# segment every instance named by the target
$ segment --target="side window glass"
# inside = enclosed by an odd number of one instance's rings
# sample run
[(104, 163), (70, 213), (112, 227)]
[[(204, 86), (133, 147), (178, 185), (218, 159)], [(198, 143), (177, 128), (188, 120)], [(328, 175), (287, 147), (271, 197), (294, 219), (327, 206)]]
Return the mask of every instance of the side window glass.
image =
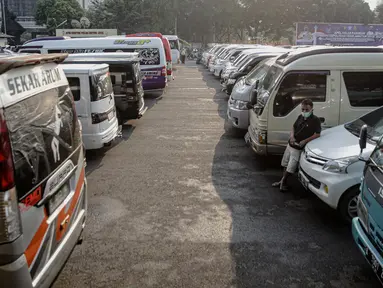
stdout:
[(71, 91), (73, 95), (74, 101), (79, 101), (81, 97), (80, 96), (80, 79), (76, 77), (67, 77)]
[(276, 117), (283, 117), (287, 115), (305, 99), (310, 99), (314, 102), (326, 102), (326, 90), (327, 72), (319, 73), (307, 73), (303, 72), (301, 73), (291, 73), (284, 78), (280, 86), (274, 101), (273, 110), (273, 115)]
[(343, 76), (349, 99), (351, 106), (356, 107), (378, 107), (383, 105), (383, 72), (344, 72)]

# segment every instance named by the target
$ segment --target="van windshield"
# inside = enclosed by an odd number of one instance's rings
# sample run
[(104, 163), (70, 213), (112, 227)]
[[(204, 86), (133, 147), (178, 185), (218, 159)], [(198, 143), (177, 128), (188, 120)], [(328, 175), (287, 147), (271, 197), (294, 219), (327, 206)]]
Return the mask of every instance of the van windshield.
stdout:
[(258, 104), (262, 106), (265, 106), (269, 98), (273, 88), (277, 83), (282, 76), (284, 71), (280, 68), (276, 66), (271, 66), (268, 70), (268, 71), (262, 83), (262, 88), (261, 86), (260, 92), (258, 96)]
[(81, 140), (81, 136), (77, 119), (72, 101), (72, 94), (67, 84), (48, 90), (39, 93), (23, 100), (5, 109), (4, 114), (7, 124), (12, 145), (13, 157), (15, 168), (15, 174), (18, 197), (21, 199), (31, 191), (37, 187), (54, 171), (63, 163), (69, 159), (76, 165), (79, 159)]
[(169, 40), (170, 46), (172, 50), (179, 50), (179, 47), (178, 40)]
[(104, 98), (109, 97), (113, 92), (113, 86), (108, 72), (104, 74), (98, 74), (94, 75), (91, 77), (92, 85), (91, 101), (97, 101)]
[(264, 61), (255, 67), (247, 76), (245, 81), (247, 85), (252, 85), (258, 80), (259, 80), (263, 79), (266, 75), (270, 66), (270, 61), (266, 60), (265, 60)]
[(373, 141), (377, 142), (379, 139), (383, 134), (383, 107), (382, 107), (365, 115), (360, 118), (353, 121), (344, 125), (345, 128), (350, 132), (356, 136), (359, 137), (360, 130), (363, 125), (367, 125), (368, 126), (367, 131), (368, 138)]

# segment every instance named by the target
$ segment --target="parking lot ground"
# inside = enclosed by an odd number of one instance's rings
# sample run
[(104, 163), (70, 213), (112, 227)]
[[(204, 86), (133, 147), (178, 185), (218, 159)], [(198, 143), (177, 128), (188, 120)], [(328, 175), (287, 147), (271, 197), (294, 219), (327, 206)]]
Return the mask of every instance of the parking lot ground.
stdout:
[(294, 181), (292, 192), (284, 194), (270, 187), (281, 176), (280, 157), (259, 158), (254, 156), (241, 138), (224, 129), (227, 97), (220, 89), (219, 81), (204, 68), (189, 62), (178, 67), (175, 81), (171, 82), (163, 97), (149, 95), (146, 100), (150, 108), (142, 119), (124, 124), (122, 139), (106, 150), (87, 154), (88, 164), (87, 170), (89, 209), (83, 244), (76, 247), (53, 288), (108, 287), (287, 287), (369, 287), (380, 287), (375, 276), (353, 242), (350, 227), (341, 222), (336, 212), (328, 208)]

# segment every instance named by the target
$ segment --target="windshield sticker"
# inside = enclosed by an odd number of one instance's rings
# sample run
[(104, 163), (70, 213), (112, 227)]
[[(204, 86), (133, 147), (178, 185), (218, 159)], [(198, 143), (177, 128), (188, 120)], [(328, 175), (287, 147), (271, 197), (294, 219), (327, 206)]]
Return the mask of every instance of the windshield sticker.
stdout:
[(144, 49), (137, 49), (133, 52), (135, 52), (139, 53), (140, 63), (142, 65), (159, 65), (160, 63), (160, 58), (159, 49), (155, 48), (149, 49), (151, 48), (148, 48)]
[(54, 163), (60, 161), (60, 153), (59, 149), (60, 144), (58, 138), (57, 138), (60, 134), (61, 127), (63, 127), (63, 123), (61, 117), (62, 113), (57, 105), (55, 107), (55, 111), (54, 115), (55, 119), (53, 123), (49, 125), (48, 124), (48, 128), (52, 129), (55, 135), (53, 136), (51, 144), (51, 147), (53, 154), (54, 159)]
[(62, 49), (60, 50), (49, 50), (48, 53), (66, 53), (70, 54), (85, 53), (100, 53), (104, 52), (105, 49)]
[(0, 76), (0, 94), (5, 106), (10, 105), (18, 101), (23, 98), (37, 94), (55, 87), (67, 84), (67, 81), (64, 72), (59, 68), (57, 64), (50, 63), (44, 65), (36, 66), (32, 68), (27, 67), (17, 68), (9, 71)]
[(131, 45), (143, 45), (151, 43), (151, 40), (147, 39), (139, 40), (130, 40), (122, 39), (120, 40), (116, 40), (115, 39), (114, 44), (124, 45), (122, 44)]

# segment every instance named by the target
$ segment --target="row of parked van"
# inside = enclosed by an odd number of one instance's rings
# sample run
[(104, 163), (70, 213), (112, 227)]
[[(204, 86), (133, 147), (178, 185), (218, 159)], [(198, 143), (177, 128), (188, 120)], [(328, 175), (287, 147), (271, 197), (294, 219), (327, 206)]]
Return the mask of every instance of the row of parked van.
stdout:
[(383, 140), (383, 47), (294, 47), (287, 49), (273, 47), (238, 45), (217, 45), (204, 53), (202, 61), (211, 72), (220, 79), (223, 88), (229, 95), (226, 124), (226, 128), (236, 131), (246, 131), (245, 140), (256, 154), (264, 156), (272, 154), (282, 154), (287, 144), (292, 127), (300, 112), (300, 104), (303, 99), (311, 99), (314, 104), (314, 114), (320, 118), (322, 125), (321, 137), (308, 143), (301, 156), (298, 177), (303, 186), (340, 213), (343, 218), (353, 223), (353, 234), (358, 246), (382, 281), (383, 277)]
[(144, 92), (162, 90), (166, 87), (167, 82), (174, 79), (172, 62), (179, 62), (179, 47), (178, 36), (164, 36), (159, 33), (139, 33), (130, 35), (100, 38), (72, 39), (68, 37), (56, 37), (38, 38), (27, 42), (19, 49), (19, 53), (37, 54), (70, 53), (63, 63), (63, 69), (69, 82), (75, 101), (77, 113), (83, 127), (83, 142), (86, 149), (98, 149), (110, 144), (119, 134), (119, 126), (125, 121), (131, 119), (139, 119), (146, 112), (144, 97)]
[[(144, 93), (154, 90), (162, 90), (173, 77), (173, 63), (178, 61), (180, 52), (172, 54), (171, 48), (178, 50), (178, 39), (162, 37), (160, 33), (145, 33), (131, 37), (117, 37), (74, 39), (66, 37), (52, 37), (35, 39), (25, 44), (16, 53), (0, 53), (0, 241), (0, 287), (28, 288), (33, 287), (50, 287), (76, 244), (80, 242), (87, 212), (87, 184), (85, 173), (84, 149), (97, 149), (109, 144), (118, 135), (119, 125), (127, 120), (140, 118), (145, 113)], [(172, 46), (169, 41), (176, 41)]]

